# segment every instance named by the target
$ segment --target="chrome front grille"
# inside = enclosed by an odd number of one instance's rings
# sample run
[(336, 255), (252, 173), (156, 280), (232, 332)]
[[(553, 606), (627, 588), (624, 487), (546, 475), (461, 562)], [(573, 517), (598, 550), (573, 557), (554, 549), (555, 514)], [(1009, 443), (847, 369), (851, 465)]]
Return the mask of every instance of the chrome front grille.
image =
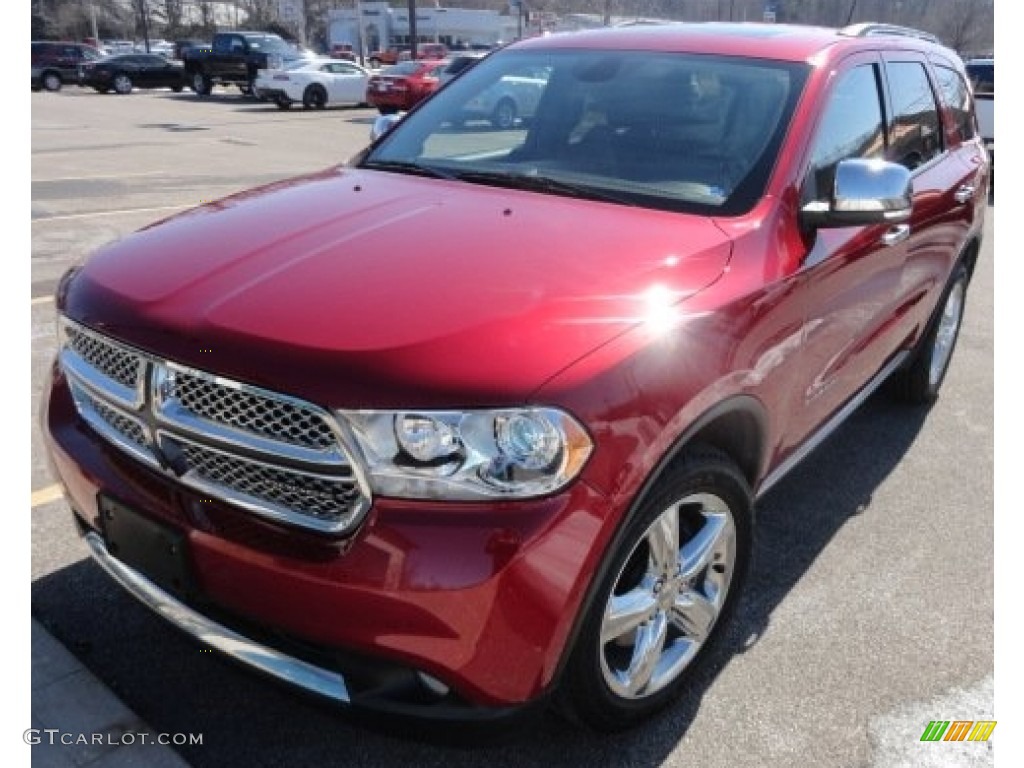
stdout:
[(143, 357), (123, 346), (68, 323), (65, 327), (65, 345), (75, 352), (85, 361), (99, 372), (130, 389), (136, 388), (139, 384), (143, 369)]
[(369, 506), (369, 497), (339, 439), (330, 413), (308, 402), (196, 370), (143, 353), (63, 318), (60, 359), (79, 413), (104, 438), (144, 462), (176, 477), (180, 482), (266, 518), (327, 533), (343, 533), (356, 526)]
[(336, 439), (330, 426), (320, 414), (292, 400), (260, 395), (250, 389), (230, 388), (212, 378), (177, 371), (170, 380), (165, 396), (178, 401), (182, 408), (199, 418), (272, 439), (318, 450), (327, 450), (336, 445)]
[(350, 507), (358, 498), (359, 492), (353, 477), (333, 477), (309, 474), (244, 460), (197, 445), (185, 445), (181, 446), (193, 477), (185, 476), (186, 482), (192, 481), (200, 489), (219, 486), (233, 489), (239, 496), (234, 501), (244, 504), (270, 505), (277, 508), (293, 510), (316, 519), (330, 521), (334, 519), (338, 509)]

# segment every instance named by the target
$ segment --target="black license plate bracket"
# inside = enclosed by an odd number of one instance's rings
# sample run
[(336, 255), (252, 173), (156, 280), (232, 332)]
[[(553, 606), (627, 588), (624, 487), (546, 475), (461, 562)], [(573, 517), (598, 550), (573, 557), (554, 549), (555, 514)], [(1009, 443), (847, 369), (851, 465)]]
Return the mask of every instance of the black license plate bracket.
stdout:
[(104, 538), (108, 551), (111, 555), (139, 572), (161, 587), (180, 597), (186, 598), (194, 592), (186, 536), (182, 533), (148, 518), (123, 503), (104, 495), (99, 495), (99, 502)]

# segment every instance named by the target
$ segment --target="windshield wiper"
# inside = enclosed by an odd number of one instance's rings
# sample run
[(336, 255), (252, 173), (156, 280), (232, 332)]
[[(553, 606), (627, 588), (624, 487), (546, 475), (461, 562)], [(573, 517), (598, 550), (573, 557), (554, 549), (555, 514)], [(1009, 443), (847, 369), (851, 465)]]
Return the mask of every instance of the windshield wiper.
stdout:
[(477, 171), (461, 171), (454, 174), (454, 178), (472, 183), (489, 184), (515, 189), (542, 192), (571, 197), (608, 202), (624, 205), (635, 206), (634, 202), (624, 197), (617, 196), (585, 185), (577, 184), (531, 173), (514, 173), (490, 171)]
[(432, 178), (451, 179), (457, 178), (454, 174), (434, 167), (410, 161), (396, 160), (369, 160), (362, 163), (360, 167), (366, 169), (390, 171)]

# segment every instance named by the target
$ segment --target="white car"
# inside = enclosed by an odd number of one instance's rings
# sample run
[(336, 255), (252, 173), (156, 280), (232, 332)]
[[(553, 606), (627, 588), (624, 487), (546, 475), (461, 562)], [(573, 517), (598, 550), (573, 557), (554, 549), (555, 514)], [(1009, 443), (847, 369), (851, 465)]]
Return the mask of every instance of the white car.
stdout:
[(300, 103), (307, 109), (313, 108), (321, 109), (329, 105), (349, 104), (356, 105), (365, 103), (366, 86), (370, 76), (369, 71), (355, 63), (334, 59), (319, 58), (297, 61), (290, 68), (260, 71), (255, 83), (255, 90), (258, 97), (274, 101), (280, 109), (288, 109), (295, 103)]

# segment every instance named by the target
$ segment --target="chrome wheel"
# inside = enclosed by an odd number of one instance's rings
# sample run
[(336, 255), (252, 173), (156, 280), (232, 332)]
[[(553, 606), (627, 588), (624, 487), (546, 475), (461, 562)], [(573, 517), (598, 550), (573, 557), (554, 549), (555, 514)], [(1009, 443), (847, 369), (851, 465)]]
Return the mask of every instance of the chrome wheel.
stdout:
[(932, 349), (928, 375), (928, 381), (931, 388), (937, 389), (943, 377), (955, 346), (962, 318), (965, 293), (965, 284), (963, 280), (959, 280), (953, 286), (948, 295), (939, 320)]
[(724, 499), (711, 493), (691, 493), (664, 510), (637, 541), (616, 578), (600, 627), (600, 665), (605, 683), (615, 694), (626, 699), (642, 699), (663, 689), (681, 674), (703, 645), (718, 620), (730, 588), (736, 563), (736, 528), (730, 508)]
[(59, 91), (62, 85), (62, 81), (59, 75), (50, 71), (44, 75), (42, 80), (44, 88), (49, 91)]

